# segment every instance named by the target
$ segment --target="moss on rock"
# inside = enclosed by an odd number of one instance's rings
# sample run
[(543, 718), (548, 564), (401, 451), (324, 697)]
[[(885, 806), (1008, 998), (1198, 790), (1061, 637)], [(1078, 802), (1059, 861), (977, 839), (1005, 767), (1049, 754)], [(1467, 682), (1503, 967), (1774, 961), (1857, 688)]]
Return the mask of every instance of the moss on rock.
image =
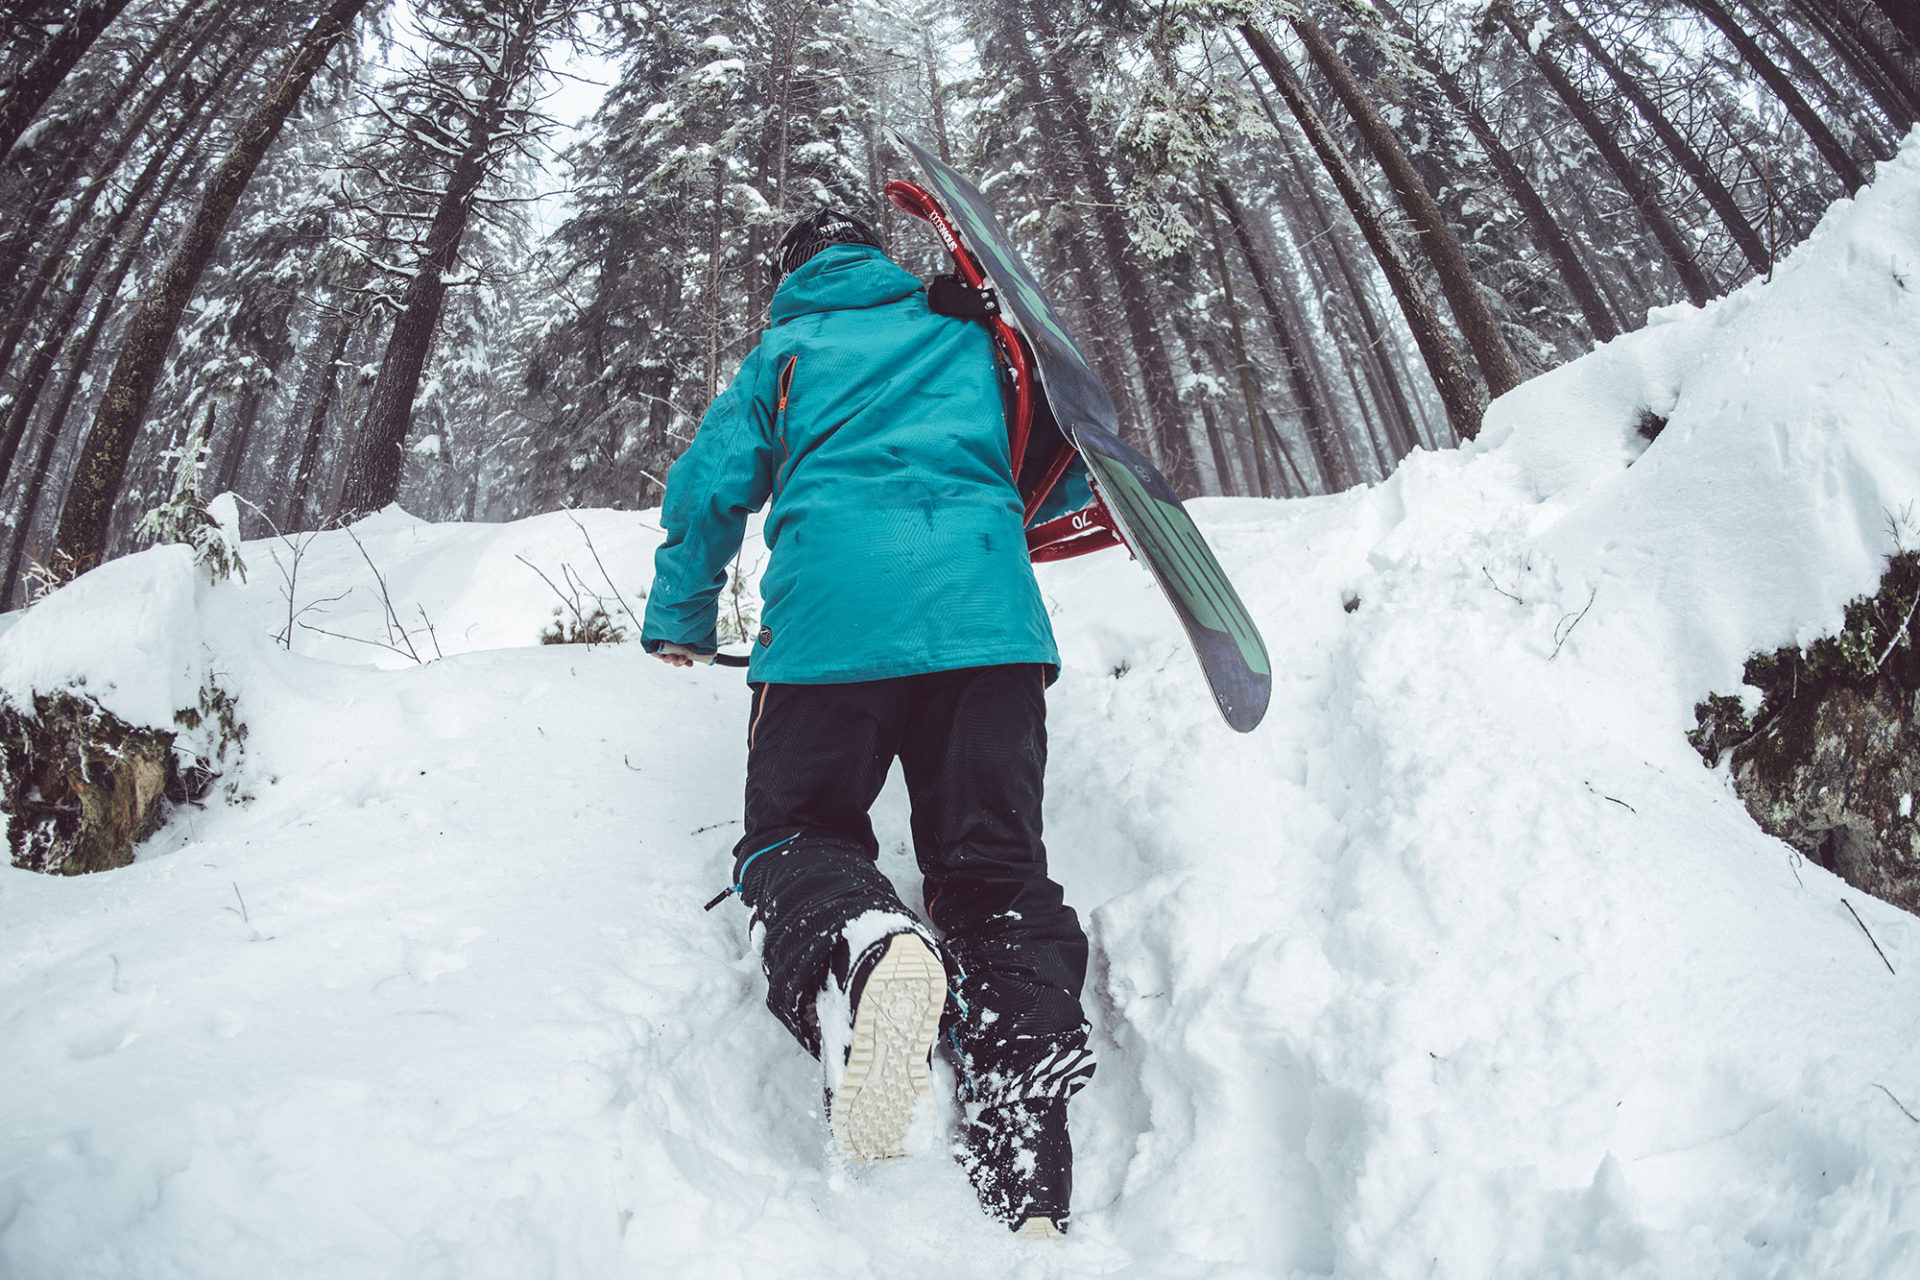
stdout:
[(8, 816), (8, 839), (13, 866), (51, 874), (84, 874), (128, 865), (136, 847), (163, 823), (170, 802), (196, 801), (209, 790), (228, 754), (246, 736), (231, 695), (211, 683), (201, 692), (200, 706), (176, 715), (187, 737), (160, 729), (134, 726), (112, 714), (79, 689), (34, 696), (31, 711), (0, 696), (0, 807)]
[(35, 696), (32, 713), (0, 700), (0, 806), (7, 811), (10, 850), (15, 867), (57, 874), (81, 874), (122, 866), (132, 861), (134, 846), (157, 828), (163, 816), (165, 791), (174, 774), (173, 733), (129, 725), (81, 694), (59, 693)]
[(1739, 699), (1715, 694), (1695, 707), (1698, 726), (1688, 737), (1711, 766), (1730, 750), (1734, 789), (1761, 827), (1866, 892), (1920, 914), (1920, 823), (1916, 823), (1916, 796), (1920, 794), (1920, 646), (1915, 643), (1915, 615), (1920, 612), (1920, 553), (1904, 552), (1893, 557), (1877, 591), (1848, 603), (1841, 632), (1805, 647), (1790, 646), (1749, 658), (1743, 678), (1762, 694), (1759, 708), (1749, 719)]

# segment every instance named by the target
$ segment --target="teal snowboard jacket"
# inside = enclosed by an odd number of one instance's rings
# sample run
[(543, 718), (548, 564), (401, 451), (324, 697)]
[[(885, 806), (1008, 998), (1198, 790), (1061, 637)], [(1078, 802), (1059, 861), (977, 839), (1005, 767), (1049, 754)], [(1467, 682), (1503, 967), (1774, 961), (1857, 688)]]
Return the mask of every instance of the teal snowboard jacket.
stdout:
[(657, 553), (641, 638), (649, 653), (670, 641), (702, 654), (717, 649), (717, 603), (750, 514), (770, 502), (763, 530), (770, 557), (762, 579), (763, 624), (753, 645), (749, 679), (769, 683), (842, 683), (1004, 663), (1039, 663), (1057, 671), (1059, 655), (1026, 549), (1021, 502), (1011, 477), (1000, 371), (983, 325), (930, 312), (922, 283), (869, 245), (835, 245), (805, 262), (782, 282), (772, 299), (769, 329), (705, 416), (694, 441), (669, 472), (662, 514), (666, 538)]

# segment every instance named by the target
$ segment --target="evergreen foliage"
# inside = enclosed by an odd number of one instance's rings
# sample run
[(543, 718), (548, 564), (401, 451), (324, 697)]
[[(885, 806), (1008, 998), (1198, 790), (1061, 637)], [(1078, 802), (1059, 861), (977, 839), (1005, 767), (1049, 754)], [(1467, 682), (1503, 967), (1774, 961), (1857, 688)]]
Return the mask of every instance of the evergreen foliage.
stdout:
[[(1189, 492), (1297, 494), (1379, 478), (1410, 451), (1470, 434), (1504, 347), (1521, 376), (1571, 357), (1665, 305), (1762, 275), (1920, 119), (1920, 51), (1888, 7), (1865, 0), (1507, 0), (1464, 8), (1447, 0), (735, 0), (379, 0), (258, 6), (231, 0), (127, 0), (67, 65), (44, 57), (100, 0), (13, 5), (0, 32), (0, 105), (29, 117), (0, 174), (0, 465), (10, 594), (23, 564), (57, 562), (56, 525), (89, 530), (81, 561), (133, 547), (140, 513), (173, 502), (178, 476), (168, 425), (214, 415), (206, 485), (234, 489), (291, 530), (395, 500), (427, 518), (499, 519), (575, 504), (644, 508), (764, 323), (772, 288), (764, 262), (784, 223), (832, 202), (872, 222), (910, 270), (941, 269), (935, 239), (878, 199), (885, 179), (913, 175), (887, 131), (897, 127), (978, 178), (1113, 393), (1125, 433)], [(326, 12), (354, 17), (258, 156), (236, 143)], [(1462, 256), (1447, 267), (1405, 215), (1422, 186)], [(184, 297), (174, 250), (194, 234), (195, 282)], [(163, 296), (179, 313), (171, 327), (142, 320), (145, 300)], [(211, 191), (233, 206), (217, 230), (198, 213)], [(1330, 152), (1302, 131), (1300, 111), (1317, 116)], [(1469, 323), (1451, 308), (1478, 299), (1489, 313)], [(108, 397), (120, 365), (139, 374)]]
[[(246, 571), (234, 538), (237, 529), (237, 511), (233, 515), (234, 530), (227, 529), (204, 497), (203, 486), (210, 448), (204, 430), (193, 433), (184, 444), (164, 451), (162, 457), (175, 463), (173, 489), (167, 500), (146, 513), (135, 528), (134, 536), (142, 542), (187, 545), (211, 583), (238, 575), (245, 581)], [(233, 510), (230, 497), (224, 506)]]

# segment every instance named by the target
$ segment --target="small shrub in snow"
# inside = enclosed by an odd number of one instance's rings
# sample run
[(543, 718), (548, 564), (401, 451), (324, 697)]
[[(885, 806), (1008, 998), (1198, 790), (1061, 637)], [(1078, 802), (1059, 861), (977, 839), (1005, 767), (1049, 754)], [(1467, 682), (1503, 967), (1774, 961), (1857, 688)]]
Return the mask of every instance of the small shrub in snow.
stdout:
[[(610, 644), (625, 641), (628, 629), (616, 621), (605, 598), (586, 585), (584, 577), (563, 561), (559, 573), (567, 588), (563, 590), (548, 574), (523, 556), (515, 556), (543, 581), (562, 603), (553, 609), (554, 620), (540, 634), (542, 645), (573, 644)], [(637, 625), (638, 619), (613, 580), (587, 530), (577, 519), (569, 517), (580, 532), (607, 588), (626, 617)]]
[[(197, 800), (204, 796), (224, 771), (230, 753), (237, 759), (248, 732), (234, 697), (211, 678), (200, 690), (197, 708), (186, 708), (175, 712), (174, 719), (183, 732), (173, 743), (180, 788), (169, 791), (169, 798)], [(234, 783), (228, 783), (227, 798), (237, 804), (241, 799)]]
[(613, 619), (604, 608), (595, 608), (584, 615), (576, 614), (572, 620), (565, 619), (557, 606), (554, 611), (554, 620), (540, 634), (540, 643), (544, 645), (577, 644), (613, 644), (622, 642), (626, 637), (626, 630)]
[(80, 575), (79, 564), (69, 552), (61, 549), (55, 551), (47, 563), (31, 560), (25, 573), (27, 605), (31, 606)]
[(758, 610), (750, 590), (749, 576), (755, 570), (747, 570), (737, 558), (731, 567), (729, 582), (722, 599), (718, 627), (718, 641), (720, 645), (751, 643), (755, 638), (759, 629)]
[(195, 433), (184, 446), (167, 449), (162, 456), (176, 463), (173, 489), (167, 501), (147, 512), (135, 528), (135, 537), (147, 542), (179, 544), (193, 547), (195, 559), (213, 583), (238, 574), (244, 582), (246, 570), (238, 551), (237, 512), (229, 499), (225, 504), (230, 519), (224, 521), (203, 496), (201, 488), (210, 448), (203, 433)]

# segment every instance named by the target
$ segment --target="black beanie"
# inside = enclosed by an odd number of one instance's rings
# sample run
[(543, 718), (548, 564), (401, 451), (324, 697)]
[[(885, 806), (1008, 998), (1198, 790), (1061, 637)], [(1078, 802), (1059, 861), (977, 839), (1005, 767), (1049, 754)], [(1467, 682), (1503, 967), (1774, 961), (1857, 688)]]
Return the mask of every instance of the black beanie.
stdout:
[(835, 244), (848, 243), (883, 248), (880, 239), (869, 226), (858, 219), (829, 207), (793, 223), (783, 236), (775, 252), (772, 264), (773, 279), (777, 282), (821, 251)]

